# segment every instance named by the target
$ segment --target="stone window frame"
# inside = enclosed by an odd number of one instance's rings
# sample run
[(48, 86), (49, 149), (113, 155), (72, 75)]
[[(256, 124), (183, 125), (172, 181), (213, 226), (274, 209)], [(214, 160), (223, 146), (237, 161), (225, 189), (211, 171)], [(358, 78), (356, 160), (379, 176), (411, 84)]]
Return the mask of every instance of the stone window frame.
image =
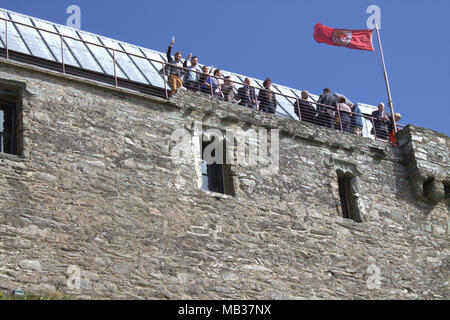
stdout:
[(353, 217), (348, 218), (358, 223), (367, 222), (368, 218), (364, 204), (361, 198), (359, 183), (359, 177), (362, 175), (355, 163), (335, 158), (331, 155), (330, 161), (326, 161), (325, 165), (331, 169), (335, 169), (333, 176), (336, 183), (333, 188), (333, 194), (335, 198), (337, 211), (341, 217), (344, 217), (344, 213), (341, 204), (341, 199), (339, 189), (339, 176), (346, 176), (349, 182), (347, 193), (348, 201), (352, 207)]
[[(197, 187), (204, 193), (212, 197), (225, 199), (239, 196), (238, 180), (236, 172), (236, 165), (225, 163), (226, 153), (230, 151), (227, 147), (228, 140), (221, 129), (204, 127), (200, 132), (194, 132), (194, 137), (193, 141), (195, 142), (193, 148), (195, 168), (197, 177)], [(224, 193), (213, 192), (203, 189), (203, 177), (202, 170), (203, 156), (202, 151), (204, 142), (212, 142), (212, 136), (206, 131), (213, 129), (218, 132), (221, 132), (221, 135), (213, 136), (218, 138), (219, 142), (223, 144), (224, 152), (224, 161), (222, 174), (224, 186)], [(234, 147), (232, 152), (235, 152)]]

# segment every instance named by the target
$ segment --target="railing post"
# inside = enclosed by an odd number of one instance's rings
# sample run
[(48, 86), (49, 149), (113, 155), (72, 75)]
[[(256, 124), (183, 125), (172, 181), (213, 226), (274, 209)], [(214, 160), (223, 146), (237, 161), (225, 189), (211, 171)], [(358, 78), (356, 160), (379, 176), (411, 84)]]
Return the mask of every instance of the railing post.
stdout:
[(114, 69), (115, 85), (117, 89), (118, 86), (117, 72), (116, 67), (116, 56), (115, 49), (113, 49), (113, 59)]
[(211, 95), (214, 96), (213, 83), (212, 75), (210, 72), (209, 77), (210, 82), (209, 80), (210, 87)]
[[(340, 127), (342, 132), (344, 132), (343, 125), (342, 126), (342, 121), (340, 113), (340, 108), (338, 107), (336, 107), (339, 121)], [(333, 120), (334, 122), (334, 119)]]
[(373, 126), (373, 130), (375, 139), (377, 139), (376, 130), (374, 119), (375, 118), (371, 117), (372, 124)]
[(256, 106), (255, 107), (257, 111), (260, 111), (259, 103), (258, 99), (258, 95), (256, 93), (256, 89), (255, 87), (251, 87), (251, 86), (249, 87), (254, 89), (255, 99)]
[(6, 44), (6, 59), (9, 60), (9, 56), (8, 39), (8, 22), (9, 21), (5, 20), (5, 36), (6, 42), (5, 40)]
[(63, 36), (61, 33), (60, 37), (61, 41), (61, 57), (63, 70), (63, 74), (65, 74), (65, 70), (64, 55), (64, 45)]
[(296, 100), (297, 102), (298, 113), (299, 121), (302, 121), (301, 112), (299, 101), (298, 97)]
[(167, 86), (166, 75), (166, 64), (163, 62), (162, 62), (163, 76), (164, 85), (166, 98), (167, 100), (169, 99)]

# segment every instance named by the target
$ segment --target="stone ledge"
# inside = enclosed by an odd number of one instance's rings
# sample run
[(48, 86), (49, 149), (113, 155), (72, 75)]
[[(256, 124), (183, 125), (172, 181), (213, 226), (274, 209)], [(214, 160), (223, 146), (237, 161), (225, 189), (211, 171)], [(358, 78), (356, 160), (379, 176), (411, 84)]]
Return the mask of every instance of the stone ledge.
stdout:
[[(124, 88), (112, 86), (102, 82), (89, 79), (68, 74), (63, 74), (59, 72), (23, 63), (16, 61), (8, 60), (0, 57), (0, 63), (9, 67), (15, 67), (28, 70), (37, 72), (54, 77), (57, 77), (61, 79), (68, 80), (80, 83), (91, 86), (99, 87), (110, 91), (119, 92), (132, 95), (161, 103), (168, 103), (168, 101), (164, 99), (154, 96), (142, 93)], [(20, 83), (23, 81), (11, 80)], [(32, 92), (27, 92), (31, 95), (35, 94)]]

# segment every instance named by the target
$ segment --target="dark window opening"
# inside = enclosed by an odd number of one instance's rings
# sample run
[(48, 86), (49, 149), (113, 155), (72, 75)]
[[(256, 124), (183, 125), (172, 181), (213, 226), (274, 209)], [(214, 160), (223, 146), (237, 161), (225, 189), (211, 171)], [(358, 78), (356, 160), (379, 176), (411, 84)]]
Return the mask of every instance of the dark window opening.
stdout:
[[(205, 149), (212, 141), (203, 141), (202, 144), (202, 162), (201, 166), (202, 176), (202, 189), (208, 191), (224, 194), (235, 196), (234, 195), (233, 181), (231, 173), (231, 166), (224, 163), (226, 159), (225, 152), (225, 142), (223, 148), (223, 156), (222, 163), (215, 163), (209, 164), (204, 158), (204, 153)], [(213, 150), (211, 154), (212, 157), (215, 158), (215, 150)]]
[(0, 100), (0, 153), (3, 153), (17, 155), (17, 138), (16, 126), (17, 128), (16, 119), (16, 104), (6, 101)]
[(15, 154), (15, 145), (14, 141), (15, 131), (14, 126), (15, 128), (15, 106), (9, 103), (0, 102), (0, 152), (2, 153)]
[(351, 219), (355, 221), (358, 221), (356, 214), (355, 215), (354, 205), (351, 192), (352, 177), (348, 175), (344, 174), (338, 173), (338, 177), (339, 193), (343, 217), (346, 219)]
[(444, 183), (444, 187), (445, 197), (446, 199), (450, 199), (450, 183)]
[[(212, 142), (203, 142), (202, 149), (202, 189), (208, 191), (225, 194), (224, 193), (223, 164), (216, 164), (218, 163), (208, 164), (204, 158), (204, 154), (205, 148)], [(211, 156), (215, 158), (215, 150), (213, 150)]]

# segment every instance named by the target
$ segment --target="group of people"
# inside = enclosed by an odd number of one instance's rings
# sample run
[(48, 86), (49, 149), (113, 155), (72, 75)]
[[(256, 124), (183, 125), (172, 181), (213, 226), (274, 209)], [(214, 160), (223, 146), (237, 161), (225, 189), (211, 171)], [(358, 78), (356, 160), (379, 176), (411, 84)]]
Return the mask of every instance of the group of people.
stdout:
[[(257, 96), (254, 87), (251, 86), (251, 80), (246, 78), (243, 86), (238, 89), (237, 94), (230, 76), (223, 77), (222, 70), (206, 67), (200, 68), (197, 56), (188, 55), (183, 64), (181, 52), (176, 52), (173, 59), (171, 54), (175, 39), (173, 38), (167, 51), (167, 63), (165, 73), (168, 77), (168, 82), (173, 96), (182, 86), (188, 90), (204, 92), (213, 95), (221, 100), (237, 104), (268, 113), (274, 114), (277, 108), (276, 94), (271, 91), (272, 82), (268, 77), (263, 84), (264, 89), (260, 89)], [(301, 98), (293, 104), (294, 110), (300, 120), (356, 134), (361, 136), (363, 127), (362, 113), (359, 107), (346, 100), (345, 97), (337, 97), (331, 94), (331, 90), (326, 87), (316, 104), (309, 101), (309, 91), (302, 91)], [(393, 124), (388, 115), (384, 110), (384, 104), (380, 103), (377, 110), (372, 113), (374, 120), (374, 127), (371, 133), (380, 139), (388, 140), (393, 129)], [(395, 113), (396, 122), (400, 120), (401, 116)], [(222, 84), (219, 79), (224, 79)]]
[[(302, 99), (294, 103), (294, 110), (298, 117), (303, 121), (332, 128), (361, 136), (363, 128), (362, 113), (359, 107), (348, 101), (343, 96), (339, 97), (332, 95), (330, 88), (325, 88), (317, 103), (315, 108), (313, 103), (308, 101), (309, 95), (309, 91), (302, 91), (301, 95)], [(382, 140), (389, 140), (394, 143), (392, 134), (394, 127), (390, 116), (386, 113), (384, 103), (380, 102), (377, 110), (371, 113), (374, 125), (372, 129), (371, 134)], [(395, 122), (401, 121), (401, 114), (394, 114)]]
[(346, 101), (345, 97), (337, 97), (331, 94), (331, 90), (329, 88), (325, 88), (317, 103), (315, 108), (313, 103), (308, 101), (309, 97), (309, 91), (302, 91), (301, 95), (302, 99), (294, 103), (294, 110), (298, 117), (303, 121), (319, 125), (344, 131), (350, 133), (354, 133), (358, 135), (362, 135), (362, 130), (363, 126), (361, 109), (358, 106)]
[[(236, 103), (240, 105), (274, 114), (277, 107), (276, 95), (270, 90), (272, 83), (269, 78), (264, 81), (263, 85), (265, 90), (261, 89), (257, 97), (255, 90), (251, 85), (251, 81), (248, 77), (244, 81), (244, 86), (240, 87), (235, 94), (235, 88), (230, 76), (223, 77), (222, 70), (210, 68), (207, 65), (202, 68), (198, 65), (198, 57), (191, 54), (188, 55), (183, 64), (181, 52), (176, 52), (172, 59), (172, 49), (175, 42), (173, 38), (167, 51), (167, 57), (168, 63), (165, 68), (164, 72), (168, 77), (168, 82), (171, 89), (171, 95), (175, 94), (182, 86), (188, 90), (204, 92), (213, 95), (219, 99), (228, 102)], [(222, 84), (219, 79), (224, 79)]]

